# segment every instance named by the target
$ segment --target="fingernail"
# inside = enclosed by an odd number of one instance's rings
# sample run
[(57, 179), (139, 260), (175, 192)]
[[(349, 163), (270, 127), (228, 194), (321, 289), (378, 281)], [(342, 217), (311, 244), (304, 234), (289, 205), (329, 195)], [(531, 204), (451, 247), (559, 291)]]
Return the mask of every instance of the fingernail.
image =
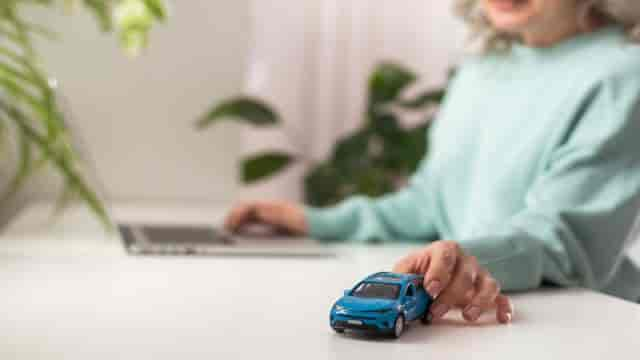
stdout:
[(472, 306), (465, 310), (465, 315), (466, 315), (468, 319), (475, 321), (476, 320), (480, 317), (481, 311), (482, 310), (478, 307), (476, 306)]
[(511, 313), (505, 313), (502, 320), (504, 324), (508, 324), (512, 322), (513, 314)]
[(432, 314), (434, 318), (440, 318), (444, 316), (449, 310), (450, 309), (448, 305), (444, 304), (437, 304), (432, 310)]
[(511, 324), (511, 322), (513, 319), (513, 313), (505, 313), (499, 316), (501, 317), (498, 320), (503, 324)]
[(442, 286), (441, 282), (437, 280), (432, 280), (428, 285), (426, 289), (429, 294), (434, 298), (435, 298), (439, 295), (442, 290)]

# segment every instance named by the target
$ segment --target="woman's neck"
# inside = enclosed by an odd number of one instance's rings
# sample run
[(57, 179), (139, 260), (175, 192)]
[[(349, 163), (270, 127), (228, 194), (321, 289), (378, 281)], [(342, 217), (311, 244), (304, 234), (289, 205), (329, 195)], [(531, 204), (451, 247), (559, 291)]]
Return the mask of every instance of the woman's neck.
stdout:
[(557, 26), (526, 30), (521, 33), (520, 36), (524, 44), (531, 47), (550, 47), (581, 34), (588, 33), (597, 30), (605, 24), (595, 23), (586, 26), (582, 25), (577, 18), (563, 22)]
[(584, 33), (590, 32), (594, 29), (586, 29), (578, 24), (577, 22), (568, 21), (554, 28), (540, 29), (533, 29), (529, 31), (524, 31), (521, 35), (522, 40), (525, 45), (532, 47), (550, 47), (581, 34)]

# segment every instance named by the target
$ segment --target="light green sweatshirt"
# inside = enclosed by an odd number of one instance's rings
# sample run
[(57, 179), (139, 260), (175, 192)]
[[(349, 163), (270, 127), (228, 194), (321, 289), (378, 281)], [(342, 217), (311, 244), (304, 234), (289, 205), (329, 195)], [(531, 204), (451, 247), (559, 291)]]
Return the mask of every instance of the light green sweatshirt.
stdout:
[(610, 27), (591, 34), (583, 35), (549, 48), (529, 48), (517, 44), (508, 54), (483, 55), (470, 60), (459, 71), (430, 134), (431, 151), (407, 188), (380, 199), (356, 197), (328, 209), (306, 208), (311, 236), (325, 240), (427, 242), (440, 239), (455, 240), (482, 262), (507, 290), (534, 289), (546, 281), (563, 286), (583, 286), (635, 301), (640, 299), (640, 271), (625, 254), (640, 206), (640, 48), (627, 42), (621, 29)]

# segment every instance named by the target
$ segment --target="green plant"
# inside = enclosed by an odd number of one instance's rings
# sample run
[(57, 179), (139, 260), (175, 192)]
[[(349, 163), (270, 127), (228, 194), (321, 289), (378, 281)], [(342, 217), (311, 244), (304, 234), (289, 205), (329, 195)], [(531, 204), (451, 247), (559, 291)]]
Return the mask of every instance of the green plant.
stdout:
[(17, 170), (5, 193), (4, 200), (15, 194), (34, 173), (45, 165), (50, 165), (64, 178), (65, 188), (60, 199), (62, 204), (75, 195), (85, 202), (108, 227), (110, 222), (103, 205), (82, 175), (81, 164), (71, 141), (71, 134), (65, 123), (64, 113), (59, 108), (55, 90), (50, 84), (50, 79), (41, 65), (33, 43), (34, 37), (41, 36), (49, 39), (55, 37), (45, 26), (27, 21), (24, 13), (34, 6), (53, 8), (63, 6), (69, 10), (78, 5), (82, 5), (94, 14), (102, 30), (117, 32), (122, 48), (134, 56), (147, 44), (149, 32), (154, 22), (164, 20), (166, 16), (163, 0), (3, 0), (0, 4), (0, 139), (6, 150), (14, 136), (18, 162)]
[[(427, 150), (427, 133), (433, 112), (428, 112), (424, 121), (418, 125), (408, 129), (401, 126), (399, 111), (423, 111), (441, 103), (447, 89), (442, 88), (428, 90), (409, 100), (402, 97), (404, 91), (418, 80), (416, 74), (405, 67), (391, 63), (382, 63), (373, 71), (368, 84), (368, 101), (362, 126), (358, 130), (336, 142), (329, 159), (311, 164), (304, 180), (305, 201), (314, 206), (332, 205), (352, 195), (359, 194), (375, 197), (391, 192), (401, 186), (418, 167)], [(273, 108), (261, 100), (249, 97), (238, 97), (215, 104), (211, 110), (197, 122), (197, 128), (202, 129), (225, 120), (235, 120), (261, 127), (271, 127), (280, 124), (280, 117)], [(251, 156), (242, 162), (242, 180), (249, 184), (269, 177), (283, 170), (297, 161), (304, 161), (300, 156), (274, 151)]]

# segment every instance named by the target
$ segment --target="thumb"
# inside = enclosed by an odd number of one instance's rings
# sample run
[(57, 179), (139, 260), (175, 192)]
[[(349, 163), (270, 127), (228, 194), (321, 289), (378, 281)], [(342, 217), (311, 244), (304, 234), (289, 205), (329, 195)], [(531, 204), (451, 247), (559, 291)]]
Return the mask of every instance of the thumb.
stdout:
[(393, 272), (397, 273), (414, 274), (422, 275), (427, 271), (429, 260), (429, 253), (425, 251), (422, 251), (417, 253), (411, 254), (398, 262), (393, 268)]

